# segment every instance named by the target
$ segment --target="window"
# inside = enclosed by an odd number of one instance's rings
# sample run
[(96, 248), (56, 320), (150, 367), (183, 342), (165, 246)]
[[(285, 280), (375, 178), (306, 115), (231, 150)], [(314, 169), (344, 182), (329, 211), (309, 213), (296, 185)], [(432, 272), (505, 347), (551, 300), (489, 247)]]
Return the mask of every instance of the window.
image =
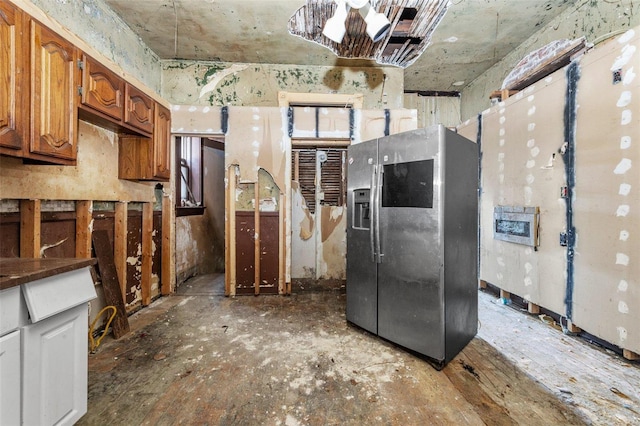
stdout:
[(203, 197), (203, 182), (202, 149), (203, 143), (202, 138), (189, 136), (178, 136), (175, 138), (176, 144), (176, 168), (176, 201), (177, 215), (180, 216), (194, 214), (202, 214), (204, 208)]
[(341, 206), (345, 204), (346, 184), (346, 170), (345, 166), (346, 148), (294, 147), (292, 153), (292, 178), (299, 183), (301, 193), (311, 214), (316, 212), (316, 204), (328, 206)]

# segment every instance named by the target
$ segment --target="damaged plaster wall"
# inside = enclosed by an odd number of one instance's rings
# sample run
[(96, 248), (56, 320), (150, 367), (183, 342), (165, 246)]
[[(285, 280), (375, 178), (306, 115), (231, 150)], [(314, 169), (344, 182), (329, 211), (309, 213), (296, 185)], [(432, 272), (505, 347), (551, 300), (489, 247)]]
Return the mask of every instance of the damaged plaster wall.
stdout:
[(156, 200), (154, 192), (155, 183), (136, 182), (118, 179), (118, 149), (117, 134), (87, 123), (79, 120), (78, 135), (77, 166), (37, 165), (22, 164), (22, 159), (0, 156), (0, 199), (7, 199), (92, 200), (109, 201), (127, 201), (152, 202)]
[[(480, 267), (480, 279), (566, 317), (576, 326), (623, 349), (638, 353), (640, 349), (640, 265), (634, 261), (634, 254), (640, 252), (640, 241), (636, 230), (640, 228), (640, 175), (636, 163), (640, 155), (638, 140), (640, 129), (639, 105), (640, 81), (636, 75), (640, 65), (640, 26), (596, 46), (577, 61), (485, 111), (461, 126), (460, 133), (473, 139), (477, 137), (480, 123), (482, 153)], [(494, 239), (494, 208), (498, 206), (540, 207), (539, 248)]]
[[(129, 27), (118, 15), (101, 0), (81, 1), (37, 0), (30, 0), (49, 16), (57, 21), (121, 68), (135, 77), (157, 93), (160, 93), (161, 79), (161, 70), (159, 58)], [(15, 2), (20, 6), (20, 0)]]
[(539, 31), (519, 46), (486, 72), (468, 85), (462, 92), (461, 116), (463, 120), (473, 117), (490, 106), (489, 94), (494, 91), (500, 89), (503, 81), (520, 60), (529, 53), (559, 39), (574, 39), (585, 36), (588, 43), (598, 43), (607, 38), (625, 31), (640, 24), (640, 2), (631, 0), (609, 1), (578, 0), (575, 5), (568, 8), (548, 25)]
[[(288, 109), (278, 107), (229, 107), (228, 112), (228, 130), (225, 137), (225, 169), (237, 165), (239, 176), (238, 189), (243, 184), (257, 183), (261, 169), (270, 174), (284, 196), (285, 204), (279, 207), (280, 214), (284, 215), (285, 249), (285, 278), (289, 283), (292, 276), (296, 278), (333, 278), (344, 279), (346, 275), (344, 261), (346, 249), (346, 212), (341, 206), (320, 207), (315, 214), (310, 215), (296, 182), (291, 182), (291, 140), (289, 136)], [(392, 134), (417, 128), (416, 110), (399, 109), (390, 111), (376, 110), (357, 110), (354, 114), (353, 140), (346, 139), (345, 144), (356, 143), (385, 135), (385, 129)], [(172, 109), (172, 132), (190, 134), (219, 134), (222, 130), (222, 107), (174, 105)], [(338, 137), (349, 137), (349, 120), (344, 119), (345, 111), (323, 111), (318, 114), (319, 122), (315, 123), (315, 114), (297, 114), (307, 118), (295, 122), (291, 133), (307, 138), (315, 134), (315, 127)], [(251, 201), (253, 196), (248, 196), (247, 200)], [(245, 198), (237, 198), (241, 203)]]
[(179, 285), (185, 281), (190, 277), (197, 275), (215, 272), (220, 263), (216, 261), (216, 256), (214, 251), (217, 247), (212, 238), (214, 234), (211, 224), (204, 215), (195, 215), (191, 216), (176, 217), (176, 283)]
[(224, 161), (224, 151), (222, 150), (205, 147), (203, 156), (204, 168), (204, 178), (205, 184), (203, 190), (204, 205), (206, 206), (204, 215), (209, 225), (209, 243), (211, 246), (211, 256), (208, 260), (210, 267), (213, 272), (223, 272), (225, 267), (224, 262), (224, 249), (225, 245), (224, 224), (225, 208), (223, 200), (225, 199), (224, 188), (224, 178), (225, 174)]
[(221, 106), (225, 105), (270, 107), (278, 105), (278, 91), (302, 93), (336, 93), (345, 94), (360, 93), (364, 94), (364, 109), (403, 108), (404, 75), (402, 69), (390, 67), (355, 68), (341, 67), (259, 64), (236, 64), (216, 62), (167, 60), (162, 62), (162, 96), (175, 104)]
[[(202, 215), (176, 217), (176, 281), (178, 285), (185, 281), (190, 276), (207, 273), (224, 271), (224, 152), (206, 147), (203, 150), (204, 183), (203, 192), (205, 211)], [(179, 135), (184, 134), (198, 136), (214, 135), (219, 136), (223, 134), (220, 108), (173, 105), (171, 109), (172, 119), (172, 134)]]
[[(37, 199), (43, 201), (42, 212), (48, 211), (50, 205), (67, 205), (66, 211), (75, 213), (74, 200), (89, 200), (94, 202), (93, 212), (98, 212), (102, 204), (109, 204), (112, 210), (113, 201), (127, 201), (130, 207), (139, 202), (155, 203), (156, 199), (154, 189), (155, 183), (142, 183), (118, 179), (118, 152), (117, 135), (112, 132), (90, 124), (80, 120), (78, 130), (77, 166), (35, 165), (22, 164), (22, 159), (0, 156), (0, 199), (4, 202), (21, 199)], [(135, 307), (140, 305), (140, 271), (132, 275), (127, 290), (133, 298), (127, 301), (127, 307)], [(51, 254), (58, 244), (51, 244), (46, 241), (44, 232), (41, 244), (41, 256), (74, 257), (75, 251), (74, 246), (63, 256)], [(128, 267), (139, 271), (141, 264), (141, 248), (128, 255)], [(105, 306), (101, 286), (95, 287), (100, 297), (91, 302), (92, 313), (97, 313)], [(151, 278), (152, 296), (156, 296), (158, 292), (158, 276), (154, 273)], [(137, 227), (139, 232), (141, 225), (141, 217), (136, 226), (130, 219), (130, 231)], [(155, 261), (157, 246), (154, 240), (152, 252)], [(69, 230), (60, 226), (60, 231), (75, 232), (75, 228)], [(96, 224), (92, 220), (90, 229), (96, 229)]]

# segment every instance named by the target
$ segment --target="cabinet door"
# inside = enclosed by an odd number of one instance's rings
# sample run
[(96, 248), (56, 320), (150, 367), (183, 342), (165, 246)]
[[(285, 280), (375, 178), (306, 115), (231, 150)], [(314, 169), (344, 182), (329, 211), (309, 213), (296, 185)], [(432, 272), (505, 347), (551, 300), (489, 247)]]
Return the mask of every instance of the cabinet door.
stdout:
[(109, 69), (90, 57), (83, 55), (82, 88), (82, 104), (90, 107), (118, 121), (122, 121), (123, 115), (124, 81)]
[(153, 135), (154, 147), (154, 174), (159, 179), (164, 179), (168, 180), (170, 177), (170, 142), (171, 134), (170, 111), (166, 108), (156, 103), (156, 118)]
[(87, 304), (83, 304), (23, 328), (23, 411), (22, 415), (24, 424), (32, 425), (72, 425), (87, 412), (88, 363), (87, 342)]
[(4, 336), (0, 337), (0, 376), (2, 379), (0, 381), (0, 425), (19, 425), (21, 416), (20, 410), (21, 388), (21, 364), (20, 331), (17, 330)]
[(125, 86), (125, 96), (126, 100), (125, 111), (125, 122), (130, 125), (150, 135), (153, 131), (154, 122), (154, 101), (140, 90), (127, 83)]
[(0, 153), (19, 154), (27, 135), (28, 129), (28, 80), (26, 76), (28, 55), (27, 46), (24, 42), (24, 28), (23, 13), (7, 2), (1, 2), (0, 7), (0, 77), (0, 128)]
[(119, 179), (138, 180), (154, 180), (153, 165), (153, 142), (151, 138), (126, 135), (121, 135), (119, 138), (118, 155), (119, 159)]
[(31, 128), (31, 152), (37, 154), (75, 161), (76, 155), (76, 143), (77, 113), (76, 94), (78, 83), (75, 47), (70, 43), (39, 23), (31, 21)]

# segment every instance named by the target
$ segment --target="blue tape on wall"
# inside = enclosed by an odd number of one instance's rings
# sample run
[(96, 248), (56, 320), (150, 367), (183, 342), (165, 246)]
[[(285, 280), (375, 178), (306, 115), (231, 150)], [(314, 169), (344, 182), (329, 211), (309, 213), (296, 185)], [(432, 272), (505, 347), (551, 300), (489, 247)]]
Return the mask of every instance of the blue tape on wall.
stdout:
[(293, 133), (294, 123), (294, 112), (293, 107), (289, 107), (288, 110), (288, 133), (289, 137), (292, 137)]
[(389, 109), (385, 109), (384, 111), (385, 117), (385, 121), (384, 136), (389, 136), (390, 132), (390, 111)]
[(353, 108), (350, 108), (349, 113), (349, 134), (350, 140), (354, 140), (354, 133), (355, 117), (355, 113)]
[[(478, 147), (478, 206), (481, 206), (482, 188), (482, 144), (483, 118), (482, 114), (480, 112), (478, 115), (478, 126), (476, 140)], [(480, 243), (479, 245), (481, 235), (480, 231), (481, 227), (478, 225), (477, 234), (477, 239), (478, 243), (477, 252), (477, 272), (479, 277), (480, 269)], [(481, 222), (480, 209), (478, 209), (478, 224), (482, 223)]]
[(573, 312), (574, 268), (575, 244), (576, 232), (573, 221), (573, 193), (575, 186), (575, 146), (576, 124), (577, 102), (576, 98), (577, 94), (577, 84), (580, 77), (580, 70), (578, 61), (573, 61), (568, 67), (566, 72), (567, 84), (564, 113), (564, 144), (561, 150), (562, 157), (565, 165), (565, 171), (567, 186), (567, 195), (565, 199), (566, 211), (567, 245), (567, 276), (565, 300), (567, 319), (571, 320)]
[(224, 105), (221, 109), (221, 129), (223, 134), (226, 134), (228, 129), (228, 120), (229, 116), (228, 107)]

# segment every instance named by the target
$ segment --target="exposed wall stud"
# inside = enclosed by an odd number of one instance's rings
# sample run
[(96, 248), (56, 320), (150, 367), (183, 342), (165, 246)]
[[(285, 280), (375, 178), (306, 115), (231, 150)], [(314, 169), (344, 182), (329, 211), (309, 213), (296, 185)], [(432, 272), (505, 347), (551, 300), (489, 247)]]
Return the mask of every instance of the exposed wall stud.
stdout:
[(114, 234), (114, 263), (115, 263), (124, 303), (126, 304), (127, 272), (127, 228), (128, 202), (115, 202), (115, 209)]
[(254, 289), (255, 295), (259, 295), (260, 291), (261, 268), (260, 267), (261, 244), (260, 231), (260, 199), (259, 194), (260, 190), (259, 181), (254, 184), (254, 196), (255, 200), (254, 207), (254, 246), (255, 244), (254, 253)]
[(153, 215), (153, 204), (148, 202), (143, 204), (142, 221), (142, 254), (141, 277), (141, 288), (142, 306), (148, 306), (151, 302), (151, 289), (152, 267), (152, 253)]
[(168, 295), (174, 292), (173, 269), (172, 265), (174, 264), (172, 255), (173, 249), (172, 243), (171, 232), (173, 220), (173, 204), (170, 197), (168, 195), (164, 195), (162, 201), (162, 228), (161, 277), (161, 294), (164, 296)]
[(20, 200), (20, 214), (21, 218), (20, 229), (20, 257), (31, 258), (40, 258), (41, 232), (41, 200)]
[(92, 252), (91, 248), (92, 246), (91, 238), (92, 228), (92, 215), (93, 201), (76, 201), (76, 252), (75, 256), (78, 258), (91, 258)]

